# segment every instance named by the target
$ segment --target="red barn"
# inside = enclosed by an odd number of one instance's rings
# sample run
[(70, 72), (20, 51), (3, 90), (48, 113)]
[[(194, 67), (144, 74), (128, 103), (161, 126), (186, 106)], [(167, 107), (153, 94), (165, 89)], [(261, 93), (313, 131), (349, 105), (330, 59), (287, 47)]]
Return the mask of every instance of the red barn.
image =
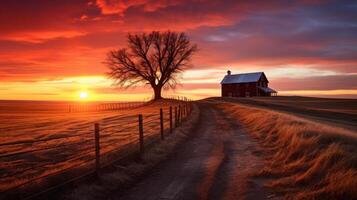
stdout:
[(240, 74), (231, 74), (231, 71), (227, 71), (227, 75), (223, 79), (221, 82), (221, 93), (222, 97), (239, 97), (262, 96), (277, 96), (277, 91), (274, 90), (268, 87), (269, 82), (267, 78), (263, 72), (248, 73)]

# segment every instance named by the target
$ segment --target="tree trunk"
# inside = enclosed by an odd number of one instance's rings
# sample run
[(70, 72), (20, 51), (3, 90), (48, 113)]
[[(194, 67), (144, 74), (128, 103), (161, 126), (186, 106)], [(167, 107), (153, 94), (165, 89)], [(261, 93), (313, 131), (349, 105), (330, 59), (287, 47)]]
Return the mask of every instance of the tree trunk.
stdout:
[(163, 86), (155, 86), (153, 87), (154, 93), (154, 100), (161, 99), (162, 99), (161, 93), (162, 87)]

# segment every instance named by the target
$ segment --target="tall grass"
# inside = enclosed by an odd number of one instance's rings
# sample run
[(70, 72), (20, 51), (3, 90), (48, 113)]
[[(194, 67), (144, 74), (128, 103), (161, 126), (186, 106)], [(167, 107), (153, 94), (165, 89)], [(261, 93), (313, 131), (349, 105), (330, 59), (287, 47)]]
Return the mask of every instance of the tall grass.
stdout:
[(319, 124), (289, 115), (262, 109), (253, 108), (235, 104), (221, 104), (219, 106), (232, 116), (239, 120), (260, 143), (262, 147), (262, 151), (266, 153), (266, 164), (263, 170), (259, 174), (270, 178), (267, 187), (289, 199), (357, 199), (357, 133), (343, 129), (332, 127), (327, 125)]

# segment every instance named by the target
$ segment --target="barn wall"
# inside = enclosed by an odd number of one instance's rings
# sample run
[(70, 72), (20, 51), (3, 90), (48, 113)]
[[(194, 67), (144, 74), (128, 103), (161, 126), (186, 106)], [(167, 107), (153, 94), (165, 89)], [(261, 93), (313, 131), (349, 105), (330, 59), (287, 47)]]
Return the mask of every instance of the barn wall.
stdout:
[(265, 76), (263, 76), (257, 81), (259, 82), (248, 83), (244, 83), (226, 84), (222, 84), (221, 87), (221, 96), (224, 97), (244, 97), (248, 95), (251, 96), (270, 96), (270, 94), (268, 94), (264, 93), (261, 89), (257, 88), (258, 86), (263, 87), (268, 87), (268, 83), (269, 83)]
[(248, 95), (249, 96), (257, 96), (257, 84), (255, 83), (240, 83), (236, 84), (222, 84), (222, 86), (221, 93), (222, 97), (231, 97), (229, 96), (236, 97), (244, 97)]

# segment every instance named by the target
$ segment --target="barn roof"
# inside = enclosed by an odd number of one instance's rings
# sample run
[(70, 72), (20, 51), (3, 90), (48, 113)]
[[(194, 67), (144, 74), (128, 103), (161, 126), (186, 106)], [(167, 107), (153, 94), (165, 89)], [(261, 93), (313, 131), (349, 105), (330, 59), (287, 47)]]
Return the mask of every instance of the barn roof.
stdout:
[(221, 82), (221, 84), (242, 83), (244, 83), (257, 82), (263, 74), (265, 77), (264, 72), (255, 72), (253, 73), (246, 73), (240, 74), (226, 75)]

